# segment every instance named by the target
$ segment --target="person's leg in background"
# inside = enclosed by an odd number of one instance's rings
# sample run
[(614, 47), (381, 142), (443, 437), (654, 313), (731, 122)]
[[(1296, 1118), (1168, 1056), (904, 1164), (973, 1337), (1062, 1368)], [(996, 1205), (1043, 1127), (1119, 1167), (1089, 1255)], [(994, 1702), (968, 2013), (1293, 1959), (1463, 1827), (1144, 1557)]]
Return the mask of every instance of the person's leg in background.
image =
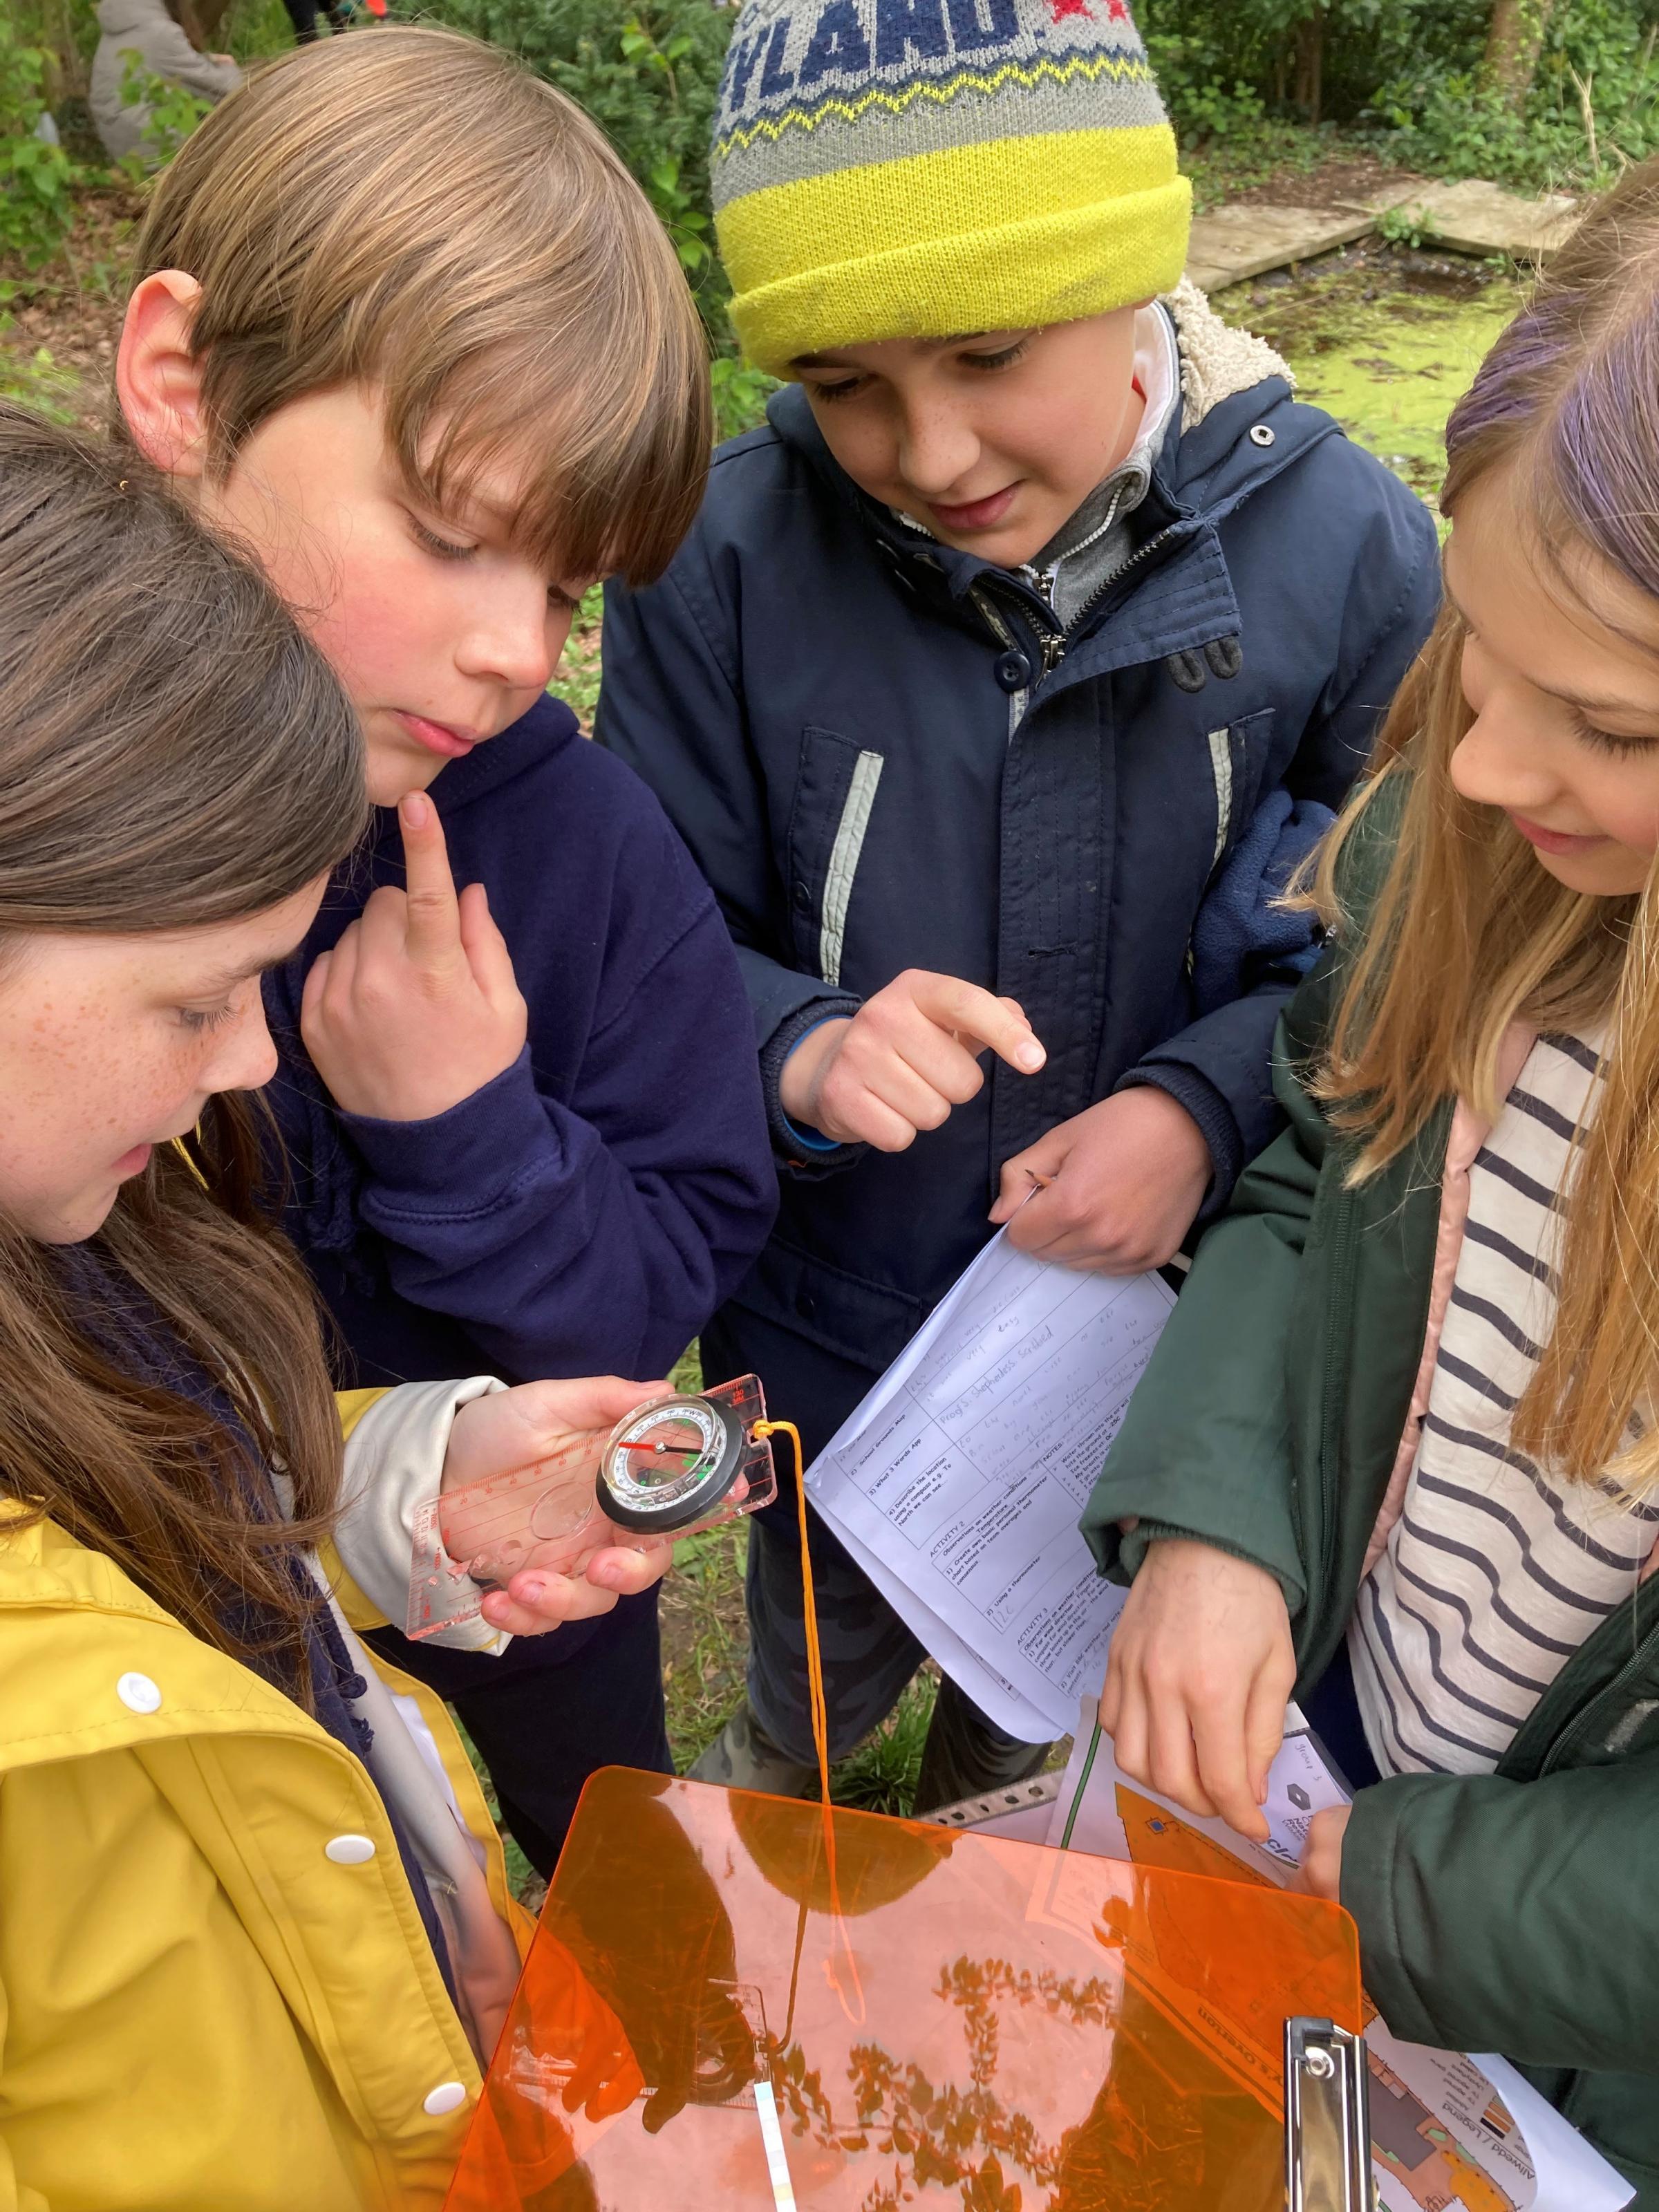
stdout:
[(613, 1764), (672, 1775), (674, 1771), (665, 1723), (657, 1599), (657, 1589), (621, 1600), (608, 1615), (556, 1629), (544, 1638), (516, 1639), (499, 1658), (413, 1644), (390, 1627), (371, 1632), (365, 1639), (380, 1656), (420, 1680), (450, 1702), (489, 1771), (505, 1825), (539, 1875), (550, 1877), (583, 1785), (593, 1771)]
[[(806, 1796), (817, 1786), (806, 1664), (803, 1589), (793, 1468), (787, 1448), (777, 1453), (779, 1498), (750, 1520), (745, 1593), (750, 1636), (746, 1700), (690, 1771), (695, 1778), (781, 1795)], [(832, 1761), (844, 1757), (887, 1717), (927, 1655), (923, 1647), (823, 1522), (809, 1512), (811, 1560)], [(724, 1315), (704, 1333), (705, 1374), (714, 1382), (754, 1366), (763, 1376), (773, 1418), (793, 1419), (810, 1405), (821, 1410), (799, 1422), (808, 1461), (870, 1387), (874, 1376), (744, 1313), (739, 1335), (729, 1335)], [(923, 1753), (915, 1808), (919, 1812), (1012, 1783), (1042, 1769), (1048, 1747), (1010, 1738), (949, 1679), (942, 1681)]]

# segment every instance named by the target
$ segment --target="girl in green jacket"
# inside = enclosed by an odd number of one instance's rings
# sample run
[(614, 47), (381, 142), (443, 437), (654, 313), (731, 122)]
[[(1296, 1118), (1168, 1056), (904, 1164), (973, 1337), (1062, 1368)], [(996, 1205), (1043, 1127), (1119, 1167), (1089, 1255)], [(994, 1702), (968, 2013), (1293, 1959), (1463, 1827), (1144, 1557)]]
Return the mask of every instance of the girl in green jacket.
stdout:
[(1398, 2036), (1514, 2057), (1635, 2185), (1644, 2212), (1659, 2205), (1659, 165), (1647, 164), (1588, 216), (1487, 360), (1448, 428), (1446, 610), (1384, 729), (1376, 774), (1333, 831), (1313, 894), (1333, 940), (1282, 1022), (1276, 1083), (1291, 1127), (1254, 1166), (1204, 1247), (1085, 1517), (1103, 1565), (1135, 1577), (1112, 1649), (1101, 1715), (1127, 1774), (1254, 1835), (1289, 1695), (1303, 1698), (1359, 1786), (1352, 1807), (1315, 1821), (1303, 1878), (1355, 1916), (1370, 1993)]

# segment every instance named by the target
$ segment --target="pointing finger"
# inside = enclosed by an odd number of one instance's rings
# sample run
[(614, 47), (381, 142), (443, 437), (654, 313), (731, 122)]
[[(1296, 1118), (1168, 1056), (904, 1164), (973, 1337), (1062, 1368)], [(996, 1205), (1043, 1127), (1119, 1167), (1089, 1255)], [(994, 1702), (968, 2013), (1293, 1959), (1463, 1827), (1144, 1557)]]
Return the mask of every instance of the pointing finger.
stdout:
[(399, 802), (398, 813), (405, 863), (406, 901), (405, 939), (409, 957), (418, 965), (438, 970), (462, 959), (459, 907), (441, 824), (430, 799), (424, 793), (410, 793)]
[(1020, 1073), (1035, 1073), (1045, 1065), (1046, 1052), (1021, 1012), (985, 989), (957, 979), (945, 978), (918, 1001), (927, 1017), (952, 1031), (971, 1048), (988, 1048)]

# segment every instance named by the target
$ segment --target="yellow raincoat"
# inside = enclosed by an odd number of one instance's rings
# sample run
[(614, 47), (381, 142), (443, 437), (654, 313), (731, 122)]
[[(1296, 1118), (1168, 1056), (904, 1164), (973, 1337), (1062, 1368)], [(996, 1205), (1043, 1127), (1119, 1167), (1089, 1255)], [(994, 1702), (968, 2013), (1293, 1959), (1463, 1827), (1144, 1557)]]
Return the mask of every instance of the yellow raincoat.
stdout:
[[(431, 1952), (381, 1800), (363, 1765), (274, 1687), (192, 1636), (108, 1560), (52, 1525), (0, 1531), (0, 2212), (437, 2212), (479, 2087), (478, 2069)], [(525, 1942), (530, 1923), (510, 1900), (500, 1844), (463, 1748), (440, 1702), (407, 1678), (381, 1669), (393, 1690), (419, 1698), (468, 1826), (486, 1847), (491, 1897)]]

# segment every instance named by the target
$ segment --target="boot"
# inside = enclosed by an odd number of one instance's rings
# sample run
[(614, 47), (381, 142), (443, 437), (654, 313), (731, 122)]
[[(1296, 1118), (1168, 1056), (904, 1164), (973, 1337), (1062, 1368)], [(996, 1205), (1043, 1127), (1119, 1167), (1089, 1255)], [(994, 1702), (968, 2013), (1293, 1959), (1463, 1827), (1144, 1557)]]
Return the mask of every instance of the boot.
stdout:
[(915, 1802), (917, 1815), (1027, 1779), (1042, 1770), (1051, 1747), (1046, 1743), (1034, 1745), (1018, 1741), (999, 1729), (947, 1676), (942, 1680), (922, 1753)]
[(805, 1797), (816, 1794), (819, 1778), (816, 1763), (804, 1763), (792, 1758), (770, 1740), (746, 1700), (728, 1718), (720, 1735), (705, 1749), (689, 1771), (689, 1778), (732, 1788), (788, 1797)]

